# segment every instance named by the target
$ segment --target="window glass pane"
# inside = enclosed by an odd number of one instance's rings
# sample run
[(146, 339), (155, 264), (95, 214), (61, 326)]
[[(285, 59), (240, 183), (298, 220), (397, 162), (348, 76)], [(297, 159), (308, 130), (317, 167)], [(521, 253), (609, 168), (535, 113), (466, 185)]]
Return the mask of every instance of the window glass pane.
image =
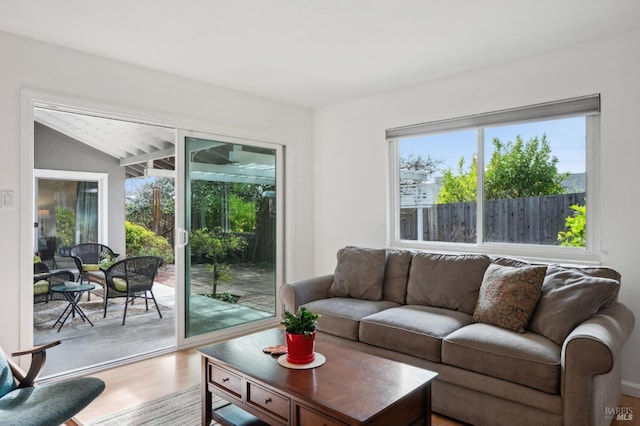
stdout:
[(399, 143), (400, 195), (400, 238), (405, 240), (455, 242), (476, 242), (476, 160), (477, 140), (476, 131), (472, 130), (400, 139)]
[[(586, 118), (579, 117), (494, 127), (484, 129), (484, 241), (528, 244), (585, 246), (584, 231), (584, 211), (586, 191)], [(570, 235), (561, 234), (571, 229)]]
[(186, 310), (185, 314), (186, 336), (191, 337), (274, 317), (276, 313), (276, 238), (277, 234), (276, 185), (276, 149), (187, 137), (185, 146), (188, 154), (186, 189), (187, 199), (185, 203), (187, 228), (190, 232), (189, 243), (186, 247), (185, 284)]
[(91, 242), (98, 242), (98, 228), (99, 224), (98, 209), (98, 181), (78, 181), (59, 179), (47, 179), (41, 178), (37, 180), (38, 230), (38, 245), (36, 251), (40, 253), (42, 261), (52, 261), (51, 268), (55, 263), (55, 256), (66, 256), (69, 249), (76, 244)]

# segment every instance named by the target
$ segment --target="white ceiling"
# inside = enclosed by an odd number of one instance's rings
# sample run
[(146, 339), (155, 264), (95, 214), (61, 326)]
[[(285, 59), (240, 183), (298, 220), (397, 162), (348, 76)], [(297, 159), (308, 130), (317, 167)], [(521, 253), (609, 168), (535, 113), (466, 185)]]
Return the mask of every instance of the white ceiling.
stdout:
[(35, 108), (34, 113), (35, 121), (119, 160), (125, 171), (127, 177), (137, 177), (154, 173), (162, 175), (158, 170), (164, 170), (173, 171), (175, 167), (175, 129), (126, 121), (110, 119), (88, 115), (40, 108)]
[[(117, 159), (125, 170), (126, 179), (144, 176), (156, 176), (175, 177), (175, 147), (176, 129), (65, 111), (42, 108), (34, 108), (34, 120), (39, 123)], [(275, 170), (275, 154), (268, 149), (252, 147), (200, 139), (193, 139), (189, 146), (189, 158), (192, 177), (196, 179), (232, 182), (274, 184)], [(46, 139), (41, 140), (46, 144)]]
[(413, 84), (441, 76), (465, 71), (536, 54), (640, 28), (640, 0), (632, 0), (252, 0), (120, 0), (98, 1), (74, 0), (0, 0), (0, 30), (48, 42), (296, 105), (314, 108)]

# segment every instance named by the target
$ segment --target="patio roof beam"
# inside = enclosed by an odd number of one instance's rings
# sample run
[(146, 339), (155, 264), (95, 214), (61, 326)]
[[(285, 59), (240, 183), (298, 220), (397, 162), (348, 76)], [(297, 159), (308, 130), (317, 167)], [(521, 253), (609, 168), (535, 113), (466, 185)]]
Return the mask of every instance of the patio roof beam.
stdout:
[(192, 179), (227, 182), (260, 184), (275, 184), (275, 166), (268, 169), (260, 168), (255, 168), (250, 166), (234, 165), (223, 165), (196, 163), (190, 163), (190, 174)]
[(223, 165), (199, 163), (191, 163), (189, 167), (192, 172), (197, 172), (217, 174), (221, 175), (225, 174), (243, 176), (252, 176), (273, 179), (275, 179), (275, 167), (263, 168), (258, 168), (253, 165), (240, 165), (236, 164), (230, 165)]
[(228, 174), (208, 173), (195, 171), (190, 174), (191, 179), (196, 180), (201, 180), (217, 182), (242, 183), (247, 184), (260, 184), (275, 185), (275, 178), (269, 178), (256, 176), (238, 175)]
[(175, 156), (175, 148), (174, 147), (166, 149), (155, 151), (143, 154), (128, 157), (120, 160), (120, 166), (128, 166), (140, 163), (145, 163), (151, 160), (156, 160)]

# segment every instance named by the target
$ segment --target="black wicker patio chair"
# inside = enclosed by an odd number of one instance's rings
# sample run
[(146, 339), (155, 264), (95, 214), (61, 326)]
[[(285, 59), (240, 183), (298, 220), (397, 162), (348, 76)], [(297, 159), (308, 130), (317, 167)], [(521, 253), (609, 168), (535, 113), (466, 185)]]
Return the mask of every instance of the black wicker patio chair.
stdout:
[(51, 265), (52, 269), (57, 269), (57, 266), (55, 256), (58, 248), (59, 242), (59, 238), (53, 237), (46, 237), (45, 239), (46, 243), (46, 247), (44, 247), (39, 250), (42, 263), (46, 263), (47, 261), (51, 261)]
[[(113, 250), (104, 244), (96, 243), (83, 243), (72, 247), (70, 250), (69, 254), (73, 259), (79, 272), (78, 279), (79, 282), (89, 282), (91, 276), (88, 272), (100, 271), (101, 263), (107, 256), (112, 260), (116, 260), (118, 256)], [(91, 292), (88, 292), (88, 301), (90, 298)]]
[(145, 300), (146, 309), (148, 312), (148, 300), (152, 298), (161, 319), (162, 315), (154, 295), (152, 289), (157, 272), (163, 262), (162, 258), (154, 256), (140, 256), (127, 258), (117, 262), (110, 267), (105, 272), (105, 282), (104, 317), (106, 317), (108, 300), (112, 298), (125, 297), (124, 312), (122, 325), (125, 325), (128, 304), (133, 302), (136, 298), (141, 298)]
[(50, 271), (46, 264), (40, 262), (38, 263), (34, 263), (34, 303), (47, 302), (51, 300), (58, 299), (62, 300), (64, 299), (61, 295), (51, 292), (51, 288), (55, 286), (62, 285), (66, 282), (75, 282), (75, 275), (69, 270)]

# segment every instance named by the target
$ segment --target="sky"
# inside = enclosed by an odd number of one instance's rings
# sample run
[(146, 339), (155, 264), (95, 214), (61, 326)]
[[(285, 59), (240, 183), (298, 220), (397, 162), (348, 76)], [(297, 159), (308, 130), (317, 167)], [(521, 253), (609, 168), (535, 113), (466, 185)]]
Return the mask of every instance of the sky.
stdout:
[[(520, 135), (525, 143), (536, 136), (540, 139), (544, 133), (551, 148), (551, 154), (559, 159), (557, 167), (560, 173), (584, 173), (586, 169), (586, 151), (585, 138), (586, 128), (585, 117), (574, 117), (570, 118), (559, 119), (540, 122), (524, 123), (505, 126), (485, 128), (485, 162), (489, 161), (493, 147), (492, 139), (497, 136), (502, 142), (515, 141), (516, 135)], [(471, 159), (477, 153), (476, 130), (468, 130), (459, 132), (407, 138), (400, 141), (400, 156), (404, 158), (411, 154), (425, 158), (429, 156), (433, 159), (443, 161), (438, 170), (450, 168), (456, 173), (459, 159), (465, 156), (465, 169), (469, 166)], [(434, 175), (440, 176), (441, 172)]]
[(135, 192), (146, 183), (154, 181), (156, 177), (140, 177), (136, 178), (129, 178), (125, 180), (125, 189), (127, 193), (131, 193)]

